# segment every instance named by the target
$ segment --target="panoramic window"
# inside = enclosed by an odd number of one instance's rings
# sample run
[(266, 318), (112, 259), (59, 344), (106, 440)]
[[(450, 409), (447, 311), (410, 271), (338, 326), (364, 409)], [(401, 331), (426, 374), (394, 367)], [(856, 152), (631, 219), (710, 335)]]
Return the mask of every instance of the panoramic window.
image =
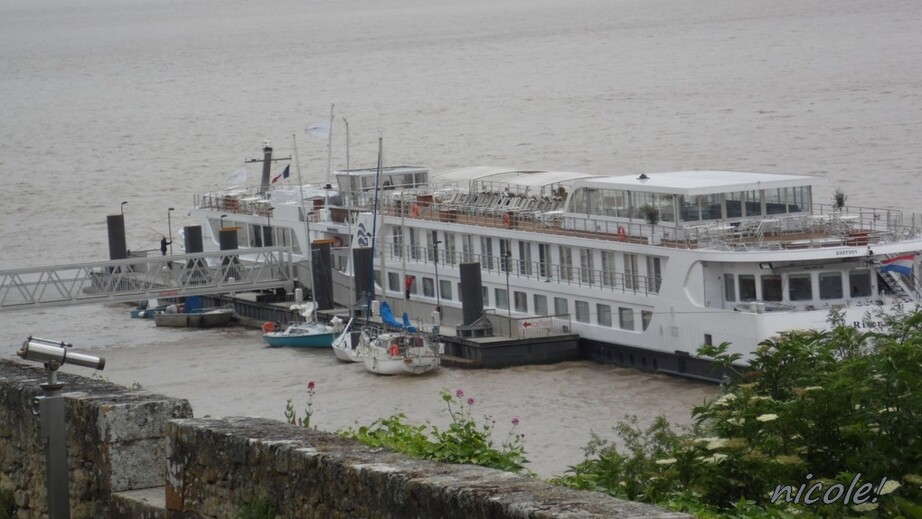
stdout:
[(812, 284), (811, 275), (807, 273), (802, 274), (792, 274), (788, 276), (789, 301), (800, 301), (811, 300), (813, 299), (812, 290)]
[(547, 296), (535, 294), (534, 297), (534, 304), (535, 312), (539, 315), (548, 315)]
[(641, 310), (642, 324), (642, 328), (645, 332), (649, 326), (653, 316), (653, 312), (648, 310)]
[(496, 307), (503, 309), (509, 309), (509, 305), (508, 294), (505, 289), (495, 288), (495, 293)]
[(568, 304), (568, 300), (564, 298), (555, 297), (554, 300), (555, 315), (564, 315), (569, 314)]
[(514, 307), (517, 312), (528, 312), (527, 295), (525, 292), (516, 291), (513, 293), (514, 299)]
[(586, 323), (590, 322), (589, 307), (589, 303), (584, 301), (575, 301), (576, 317), (576, 321)]
[(755, 278), (753, 275), (738, 275), (739, 287), (739, 295), (740, 301), (755, 301), (757, 297)]
[(423, 295), (429, 297), (435, 297), (434, 280), (431, 278), (423, 278)]
[(761, 276), (762, 292), (762, 301), (782, 301), (783, 296), (782, 285), (782, 279), (780, 275), (772, 274), (766, 274)]
[(871, 279), (869, 270), (857, 270), (849, 272), (850, 297), (867, 297), (871, 296)]
[(843, 296), (842, 272), (821, 272), (819, 275), (820, 300), (837, 299), (841, 299)]
[(619, 324), (622, 329), (629, 330), (634, 330), (634, 313), (632, 308), (619, 307)]
[(612, 313), (610, 305), (599, 304), (597, 305), (598, 325), (610, 327), (612, 326)]
[(441, 299), (445, 299), (450, 300), (452, 299), (452, 284), (450, 280), (440, 280), (440, 295)]

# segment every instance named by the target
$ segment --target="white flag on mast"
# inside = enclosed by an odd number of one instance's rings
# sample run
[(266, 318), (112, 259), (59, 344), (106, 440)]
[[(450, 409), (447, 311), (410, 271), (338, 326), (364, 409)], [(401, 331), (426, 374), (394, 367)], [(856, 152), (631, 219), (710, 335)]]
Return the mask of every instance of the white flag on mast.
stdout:
[(231, 174), (227, 179), (227, 184), (234, 185), (245, 184), (247, 179), (247, 171), (245, 167), (238, 169)]
[(311, 124), (306, 127), (305, 131), (308, 135), (319, 138), (326, 138), (330, 136), (330, 127), (329, 123), (324, 122), (320, 122)]

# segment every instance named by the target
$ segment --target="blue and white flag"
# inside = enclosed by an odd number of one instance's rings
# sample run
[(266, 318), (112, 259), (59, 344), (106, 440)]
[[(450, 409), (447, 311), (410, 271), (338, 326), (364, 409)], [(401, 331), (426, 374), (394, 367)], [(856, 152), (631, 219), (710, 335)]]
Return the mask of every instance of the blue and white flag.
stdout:
[(321, 138), (326, 138), (330, 136), (330, 127), (329, 123), (323, 122), (318, 123), (314, 123), (307, 126), (305, 130), (306, 133), (311, 136)]
[(246, 168), (239, 168), (230, 175), (227, 179), (227, 183), (231, 185), (236, 185), (245, 184), (247, 179), (247, 172)]
[(908, 276), (912, 276), (912, 270), (915, 254), (909, 254), (907, 255), (899, 256), (888, 259), (881, 262), (882, 265), (881, 272), (896, 272)]

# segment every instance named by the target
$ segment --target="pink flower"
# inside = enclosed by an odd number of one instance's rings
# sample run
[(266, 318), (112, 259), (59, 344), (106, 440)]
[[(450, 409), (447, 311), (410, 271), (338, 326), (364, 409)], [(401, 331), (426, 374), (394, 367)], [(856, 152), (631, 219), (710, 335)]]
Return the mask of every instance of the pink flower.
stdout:
[(468, 398), (467, 400), (467, 404), (470, 406), (474, 404), (475, 403), (475, 399), (473, 398)]
[(308, 390), (313, 390), (315, 387), (315, 382), (313, 381), (309, 381), (307, 385)]
[(464, 393), (462, 389), (457, 389), (455, 394), (457, 398), (462, 398), (464, 395)]
[(514, 417), (511, 422), (513, 426), (515, 426), (519, 425), (519, 419), (516, 417)]

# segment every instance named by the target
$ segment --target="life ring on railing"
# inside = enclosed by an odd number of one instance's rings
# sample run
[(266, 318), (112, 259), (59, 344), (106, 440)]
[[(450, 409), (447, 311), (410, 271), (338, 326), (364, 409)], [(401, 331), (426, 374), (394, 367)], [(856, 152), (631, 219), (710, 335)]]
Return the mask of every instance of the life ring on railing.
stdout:
[(627, 238), (627, 236), (625, 228), (621, 225), (619, 225), (617, 231), (618, 240), (621, 241), (625, 241)]
[(417, 218), (420, 216), (420, 211), (419, 206), (416, 202), (412, 204), (411, 213), (412, 217)]
[(509, 227), (511, 226), (511, 215), (508, 213), (504, 213), (502, 218), (503, 224), (504, 226)]
[(400, 352), (399, 347), (397, 343), (391, 343), (389, 347), (388, 352), (391, 357), (396, 357), (400, 355)]
[(337, 236), (333, 238), (333, 241), (332, 245), (334, 248), (338, 248), (343, 247), (344, 243), (343, 238)]
[(275, 331), (275, 323), (273, 322), (266, 322), (262, 325), (262, 329), (263, 333), (270, 333)]

